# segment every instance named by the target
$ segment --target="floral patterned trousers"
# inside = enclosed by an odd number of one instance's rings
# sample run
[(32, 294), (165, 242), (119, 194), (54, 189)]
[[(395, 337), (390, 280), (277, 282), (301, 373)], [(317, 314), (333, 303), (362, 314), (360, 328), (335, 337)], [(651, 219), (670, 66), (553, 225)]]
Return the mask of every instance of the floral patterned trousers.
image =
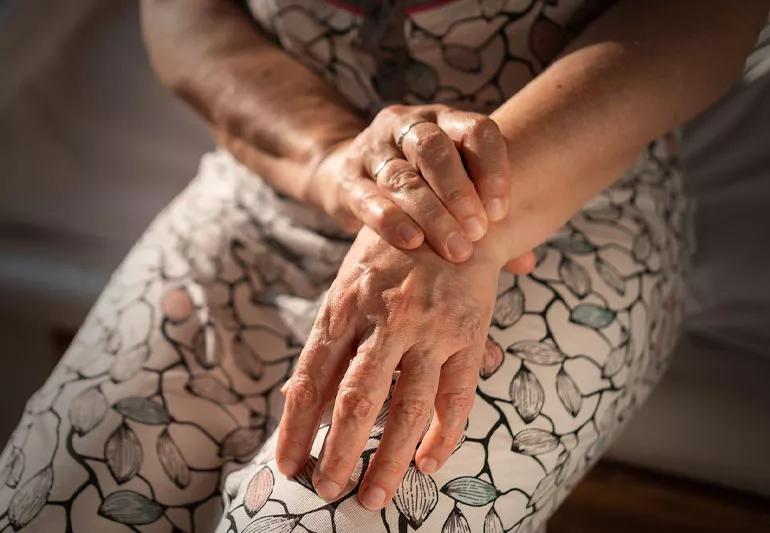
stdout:
[(329, 504), (315, 495), (309, 478), (328, 426), (322, 426), (304, 473), (290, 480), (275, 469), (273, 433), (283, 410), (280, 388), (290, 374), (322, 298), (350, 244), (320, 214), (280, 196), (221, 149), (203, 157), (198, 176), (153, 222), (112, 278), (61, 361), (43, 387), (29, 400), (22, 418), (0, 458), (0, 531), (91, 532), (359, 532), (529, 532), (541, 526), (659, 380), (675, 340), (687, 253), (682, 179), (668, 138), (652, 144), (622, 180), (598, 196), (538, 250), (538, 264), (533, 274), (516, 277), (503, 272), (474, 406), (463, 437), (445, 467), (430, 477), (410, 467), (392, 503), (376, 514), (362, 508), (355, 497), (356, 487), (380, 439), (387, 401), (361, 457), (348, 492)]

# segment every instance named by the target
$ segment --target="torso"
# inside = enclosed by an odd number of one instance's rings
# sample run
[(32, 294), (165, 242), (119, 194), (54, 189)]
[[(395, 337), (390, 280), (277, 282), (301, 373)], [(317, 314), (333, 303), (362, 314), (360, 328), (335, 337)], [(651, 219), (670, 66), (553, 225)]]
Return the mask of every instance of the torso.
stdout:
[(263, 30), (275, 38), (282, 47), (332, 82), (355, 107), (370, 114), (391, 103), (445, 103), (454, 107), (488, 113), (520, 89), (549, 64), (572, 38), (611, 4), (613, 0), (400, 0), (391, 1), (343, 0), (248, 0), (250, 9)]

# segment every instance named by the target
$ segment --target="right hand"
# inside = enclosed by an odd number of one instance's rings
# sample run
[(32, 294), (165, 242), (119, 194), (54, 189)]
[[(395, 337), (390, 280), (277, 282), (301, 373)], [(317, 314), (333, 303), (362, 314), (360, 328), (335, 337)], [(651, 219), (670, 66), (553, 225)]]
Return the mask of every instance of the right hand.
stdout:
[(326, 212), (344, 229), (353, 232), (366, 224), (393, 246), (404, 249), (416, 249), (425, 240), (444, 259), (457, 263), (467, 260), (472, 254), (472, 243), (484, 237), (489, 222), (504, 218), (508, 210), (509, 172), (505, 140), (496, 124), (486, 115), (456, 110), (443, 104), (413, 106), (395, 105), (383, 109), (366, 129), (357, 136), (337, 144), (318, 166), (308, 187), (307, 199)]

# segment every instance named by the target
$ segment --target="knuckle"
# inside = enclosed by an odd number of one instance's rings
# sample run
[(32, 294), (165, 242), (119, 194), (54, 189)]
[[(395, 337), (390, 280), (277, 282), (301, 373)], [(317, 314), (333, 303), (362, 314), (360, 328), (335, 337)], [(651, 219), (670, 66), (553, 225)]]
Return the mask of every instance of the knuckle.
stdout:
[(382, 214), (382, 210), (380, 202), (380, 198), (378, 194), (373, 192), (366, 192), (359, 197), (359, 206), (362, 211), (369, 213), (376, 218), (381, 218)]
[(415, 147), (418, 163), (422, 164), (426, 162), (430, 162), (439, 159), (443, 159), (449, 156), (450, 152), (454, 147), (452, 142), (442, 130), (433, 130), (432, 131), (417, 137)]
[(447, 392), (439, 394), (437, 399), (448, 408), (453, 411), (465, 411), (470, 409), (474, 402), (475, 398), (474, 394), (473, 394), (468, 391), (456, 391), (454, 392)]
[(334, 477), (339, 476), (343, 476), (351, 470), (355, 465), (357, 458), (354, 454), (347, 456), (338, 452), (337, 450), (330, 450), (323, 456), (323, 471), (324, 475)]
[(431, 406), (427, 401), (421, 398), (405, 398), (398, 401), (391, 409), (403, 425), (409, 428), (415, 428), (419, 426), (421, 428), (424, 422), (430, 414)]
[(456, 204), (464, 201), (472, 197), (473, 191), (472, 187), (468, 186), (464, 187), (456, 187), (448, 190), (445, 194), (446, 199), (447, 203)]
[(382, 186), (388, 190), (394, 192), (415, 190), (421, 187), (423, 182), (422, 177), (409, 167), (400, 166), (392, 171), (381, 177), (379, 181)]
[(468, 133), (472, 136), (483, 141), (492, 141), (501, 136), (499, 128), (495, 122), (488, 117), (484, 116), (476, 116), (471, 119), (468, 129)]
[(374, 122), (388, 121), (392, 120), (396, 117), (401, 116), (406, 108), (406, 106), (399, 104), (393, 104), (385, 107), (378, 112), (375, 117), (373, 121)]
[(290, 381), (287, 393), (287, 397), (291, 398), (298, 409), (304, 410), (313, 408), (320, 402), (320, 395), (315, 385), (310, 377), (306, 374), (295, 374)]
[(367, 394), (355, 389), (349, 388), (339, 390), (337, 401), (337, 406), (340, 412), (341, 416), (355, 420), (364, 420), (370, 417), (374, 410), (374, 404)]
[(403, 462), (396, 459), (386, 457), (382, 457), (377, 460), (377, 468), (380, 473), (389, 478), (394, 478), (400, 481), (404, 475), (407, 465)]

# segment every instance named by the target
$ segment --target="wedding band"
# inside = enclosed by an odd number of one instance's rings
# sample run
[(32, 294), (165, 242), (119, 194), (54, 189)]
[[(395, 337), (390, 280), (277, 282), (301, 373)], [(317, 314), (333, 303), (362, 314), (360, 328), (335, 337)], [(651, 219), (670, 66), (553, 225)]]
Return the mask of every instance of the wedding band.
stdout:
[(401, 130), (398, 138), (396, 144), (399, 151), (403, 151), (402, 146), (404, 139), (411, 129), (417, 125), (423, 123), (428, 123), (432, 121), (426, 120), (418, 120), (416, 121), (404, 126)]
[(375, 181), (377, 179), (378, 175), (385, 167), (388, 163), (398, 158), (394, 157), (388, 157), (380, 162), (374, 170), (372, 177)]

